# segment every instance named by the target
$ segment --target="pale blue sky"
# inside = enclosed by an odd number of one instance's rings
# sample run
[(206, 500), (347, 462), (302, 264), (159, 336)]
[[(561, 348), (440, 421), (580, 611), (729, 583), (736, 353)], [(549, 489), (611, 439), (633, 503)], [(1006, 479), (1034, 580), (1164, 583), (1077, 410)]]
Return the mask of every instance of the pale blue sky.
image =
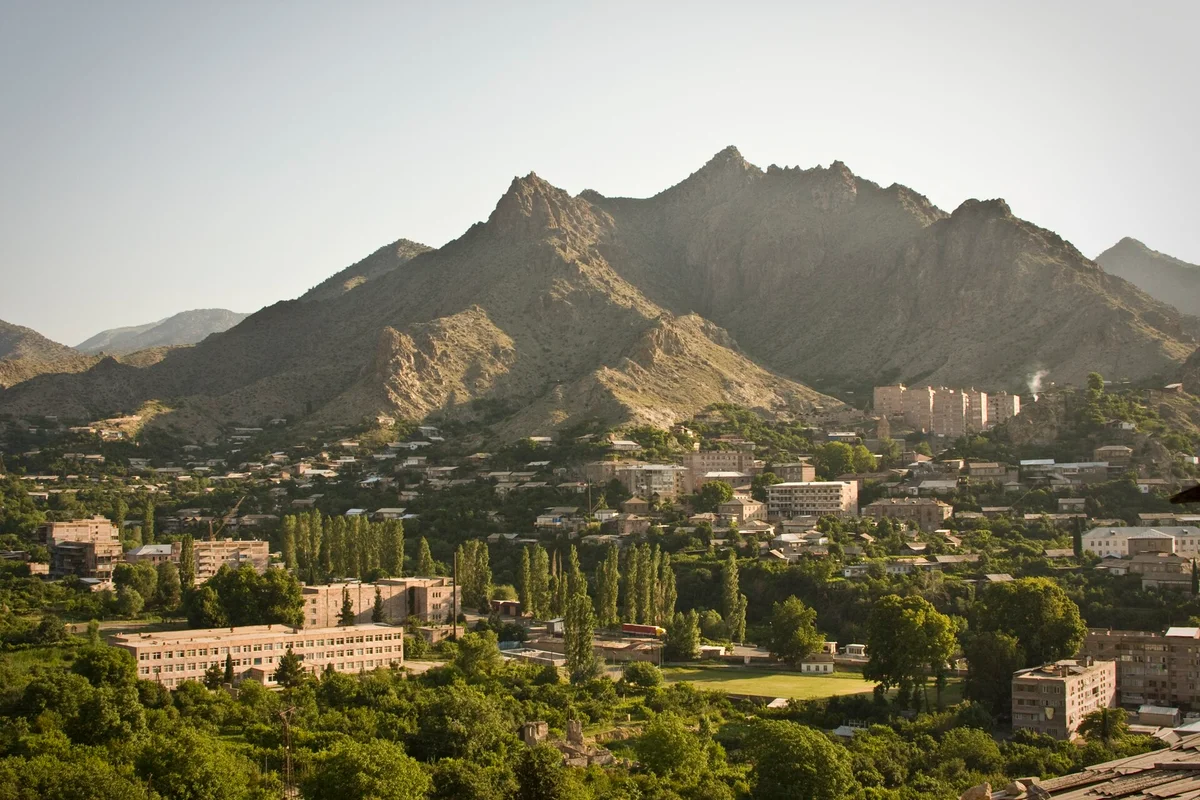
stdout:
[(575, 3), (44, 2), (0, 0), (0, 317), (73, 345), (102, 328), (146, 322), (191, 307), (223, 307), (247, 312), (299, 293), (384, 244), (402, 236), (438, 246), (487, 216), (513, 176), (531, 171), (568, 190), (644, 197), (677, 182), (731, 143), (754, 163), (811, 166), (839, 159), (864, 178), (909, 185), (949, 211), (966, 198), (1005, 197), (1017, 214), (1054, 229), (1091, 257), (1126, 234), (1190, 262), (1200, 262), (1196, 193), (1200, 178), (1197, 36), (1200, 2), (1169, 2)]

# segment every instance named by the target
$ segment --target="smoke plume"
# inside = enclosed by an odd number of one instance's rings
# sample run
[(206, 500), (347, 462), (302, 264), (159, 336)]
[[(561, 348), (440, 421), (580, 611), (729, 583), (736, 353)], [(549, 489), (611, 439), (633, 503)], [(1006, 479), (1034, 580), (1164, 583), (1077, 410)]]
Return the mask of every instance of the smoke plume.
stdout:
[(1036, 403), (1039, 395), (1043, 389), (1043, 380), (1049, 374), (1047, 369), (1039, 369), (1028, 377), (1027, 382), (1027, 386), (1032, 397)]

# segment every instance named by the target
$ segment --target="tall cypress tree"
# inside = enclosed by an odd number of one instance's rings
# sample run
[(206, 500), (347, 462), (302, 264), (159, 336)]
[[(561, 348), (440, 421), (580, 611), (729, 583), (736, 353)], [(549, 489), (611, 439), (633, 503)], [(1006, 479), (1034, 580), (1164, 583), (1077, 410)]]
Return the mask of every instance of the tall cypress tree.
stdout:
[(347, 576), (346, 536), (346, 517), (339, 515), (331, 520), (329, 533), (330, 543), (330, 555), (332, 574), (340, 578)]
[(473, 592), (478, 600), (478, 607), (484, 611), (489, 610), (489, 603), (493, 588), (493, 578), (490, 566), (490, 556), (487, 541), (479, 540), (476, 544), (473, 569)]
[(433, 558), (427, 541), (425, 537), (421, 537), (419, 543), (419, 548), (417, 564), (417, 576), (424, 577), (429, 577), (437, 574)]
[(296, 539), (297, 521), (295, 515), (286, 515), (283, 520), (281, 549), (285, 568), (289, 570), (295, 570), (297, 566)]
[(549, 556), (546, 550), (539, 544), (534, 546), (531, 569), (531, 586), (530, 593), (533, 616), (537, 619), (546, 619), (550, 614), (552, 585), (551, 581)]
[(523, 613), (532, 614), (535, 610), (531, 602), (530, 593), (532, 578), (532, 567), (529, 548), (522, 548), (522, 557), (518, 581), (518, 597)]
[(736, 642), (744, 641), (747, 604), (746, 596), (740, 593), (739, 580), (739, 572), (735, 553), (731, 548), (723, 573), (723, 590), (722, 594), (724, 618), (732, 640)]
[(627, 562), (625, 573), (625, 590), (623, 616), (624, 621), (630, 623), (636, 623), (638, 619), (640, 595), (640, 556), (639, 549), (635, 546), (628, 549), (626, 558)]
[(381, 623), (385, 621), (385, 609), (380, 587), (376, 585), (374, 602), (372, 612), (372, 622)]
[(663, 553), (661, 565), (661, 575), (659, 583), (661, 596), (660, 605), (660, 614), (657, 624), (664, 627), (674, 619), (676, 605), (678, 596), (674, 571), (671, 565), (671, 558), (669, 553)]
[(579, 567), (578, 557), (573, 545), (570, 550), (568, 571), (560, 576), (560, 583), (569, 589), (564, 618), (564, 649), (567, 667), (572, 683), (581, 683), (596, 678), (600, 673), (600, 665), (593, 649), (595, 618), (592, 603), (587, 591), (587, 581)]
[(142, 536), (142, 544), (153, 544), (155, 540), (155, 506), (152, 499), (148, 499), (144, 507), (143, 515)]
[(193, 538), (191, 535), (185, 535), (181, 542), (179, 569), (180, 580), (181, 584), (185, 590), (193, 587), (195, 580), (195, 560)]
[(345, 545), (346, 559), (346, 578), (360, 578), (359, 533), (359, 527), (355, 518), (348, 518), (346, 525), (345, 533), (346, 539)]
[(603, 628), (611, 628), (620, 625), (620, 615), (618, 601), (620, 576), (618, 554), (616, 545), (609, 545), (605, 559), (598, 565), (596, 579), (596, 594), (598, 617), (598, 624)]
[(391, 577), (399, 577), (403, 574), (404, 554), (404, 533), (402, 523), (398, 520), (390, 520), (384, 523), (384, 531), (385, 557), (383, 566)]
[(343, 588), (343, 594), (342, 605), (339, 624), (343, 626), (351, 626), (355, 624), (355, 614), (353, 605), (348, 588)]

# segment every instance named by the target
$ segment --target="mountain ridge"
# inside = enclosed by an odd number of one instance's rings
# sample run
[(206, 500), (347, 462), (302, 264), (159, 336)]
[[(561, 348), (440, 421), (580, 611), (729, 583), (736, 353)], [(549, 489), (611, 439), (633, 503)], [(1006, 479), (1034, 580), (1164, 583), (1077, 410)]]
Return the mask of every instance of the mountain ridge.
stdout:
[(146, 324), (114, 328), (99, 332), (75, 347), (78, 351), (89, 354), (107, 353), (114, 355), (125, 355), (141, 350), (163, 347), (190, 345), (201, 341), (209, 335), (227, 330), (245, 319), (249, 314), (230, 311), (226, 309), (192, 309)]
[(1173, 306), (1186, 314), (1200, 315), (1200, 265), (1192, 264), (1164, 253), (1152, 249), (1140, 241), (1131, 237), (1125, 237), (1097, 256), (1095, 260), (1106, 272), (1129, 281), (1156, 299)]

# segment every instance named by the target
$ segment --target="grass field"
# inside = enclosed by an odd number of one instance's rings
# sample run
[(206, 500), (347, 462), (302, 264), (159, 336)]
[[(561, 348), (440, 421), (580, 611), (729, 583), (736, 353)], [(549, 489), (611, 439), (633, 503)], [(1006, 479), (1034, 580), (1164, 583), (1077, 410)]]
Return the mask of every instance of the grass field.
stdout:
[(663, 674), (667, 682), (690, 681), (700, 688), (737, 694), (804, 699), (824, 698), (839, 695), (870, 693), (876, 684), (866, 680), (857, 672), (836, 672), (831, 675), (804, 675), (794, 672), (778, 671), (732, 666), (664, 667)]

